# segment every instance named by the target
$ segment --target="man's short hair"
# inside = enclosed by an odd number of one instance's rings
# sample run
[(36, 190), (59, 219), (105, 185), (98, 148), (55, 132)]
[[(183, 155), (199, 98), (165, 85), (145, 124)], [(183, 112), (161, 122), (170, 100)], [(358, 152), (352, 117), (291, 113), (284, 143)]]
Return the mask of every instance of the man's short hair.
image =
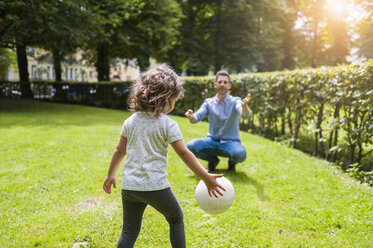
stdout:
[(224, 71), (218, 71), (216, 74), (216, 81), (217, 81), (219, 76), (227, 76), (229, 79), (230, 82), (230, 77), (228, 72)]

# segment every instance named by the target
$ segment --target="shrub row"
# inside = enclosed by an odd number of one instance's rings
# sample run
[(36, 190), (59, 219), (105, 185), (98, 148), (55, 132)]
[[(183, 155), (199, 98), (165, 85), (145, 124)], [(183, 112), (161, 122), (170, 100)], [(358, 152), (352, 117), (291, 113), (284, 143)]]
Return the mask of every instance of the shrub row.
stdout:
[[(232, 75), (231, 95), (245, 97), (249, 91), (252, 95), (252, 100), (249, 105), (252, 110), (252, 117), (246, 120), (241, 119), (241, 129), (255, 133), (290, 145), (316, 156), (322, 157), (338, 164), (345, 170), (362, 181), (373, 184), (373, 61), (358, 65), (354, 65), (325, 68), (264, 73)], [(35, 98), (64, 102), (92, 105), (111, 108), (126, 109), (130, 82), (79, 83), (75, 82), (32, 82), (32, 90)], [(213, 85), (214, 77), (185, 77), (185, 96), (183, 100), (177, 102), (173, 114), (182, 115), (190, 108), (196, 111), (206, 98), (216, 95)], [(0, 82), (0, 95), (11, 97), (19, 97), (19, 85), (11, 82)]]
[[(103, 82), (93, 83), (71, 82), (65, 81), (61, 82), (34, 81), (30, 83), (34, 99), (41, 99), (56, 102), (60, 102), (86, 105), (127, 110), (127, 101), (129, 93), (130, 81), (122, 82)], [(7, 81), (0, 81), (0, 96), (15, 98), (21, 97), (21, 92), (19, 83)]]

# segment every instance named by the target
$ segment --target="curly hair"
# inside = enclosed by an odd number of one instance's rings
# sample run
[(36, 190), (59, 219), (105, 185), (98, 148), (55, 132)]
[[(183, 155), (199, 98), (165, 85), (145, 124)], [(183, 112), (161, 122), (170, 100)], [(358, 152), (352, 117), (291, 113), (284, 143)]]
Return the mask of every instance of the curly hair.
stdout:
[(171, 103), (176, 97), (181, 98), (184, 96), (183, 82), (179, 76), (174, 72), (172, 68), (166, 65), (161, 65), (153, 69), (149, 70), (144, 73), (132, 84), (131, 89), (129, 100), (129, 105), (132, 112), (140, 111), (145, 112), (152, 112), (153, 116), (158, 116), (165, 109), (166, 105)]

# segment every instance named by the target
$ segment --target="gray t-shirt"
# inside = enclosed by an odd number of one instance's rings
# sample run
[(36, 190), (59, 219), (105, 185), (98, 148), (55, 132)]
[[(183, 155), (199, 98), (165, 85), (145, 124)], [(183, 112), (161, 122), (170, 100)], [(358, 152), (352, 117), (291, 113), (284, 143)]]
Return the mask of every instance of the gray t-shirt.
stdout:
[(167, 178), (167, 166), (168, 144), (182, 139), (182, 134), (176, 122), (166, 115), (161, 114), (157, 117), (152, 116), (151, 113), (143, 112), (136, 112), (125, 120), (122, 128), (121, 135), (127, 138), (126, 156), (123, 168), (123, 178), (121, 188), (126, 190), (149, 191), (161, 190), (170, 187)]

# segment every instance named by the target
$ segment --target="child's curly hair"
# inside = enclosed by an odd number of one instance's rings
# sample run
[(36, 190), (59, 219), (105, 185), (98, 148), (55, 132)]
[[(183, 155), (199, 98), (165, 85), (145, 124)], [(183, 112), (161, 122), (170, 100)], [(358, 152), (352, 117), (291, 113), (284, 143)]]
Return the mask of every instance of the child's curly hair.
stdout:
[(135, 81), (132, 85), (129, 99), (130, 109), (133, 112), (139, 111), (146, 112), (152, 112), (153, 116), (158, 116), (165, 108), (168, 102), (170, 104), (173, 99), (177, 97), (182, 98), (184, 95), (183, 82), (179, 76), (174, 72), (172, 68), (166, 65), (161, 65), (153, 69), (149, 70), (142, 74), (139, 79)]

